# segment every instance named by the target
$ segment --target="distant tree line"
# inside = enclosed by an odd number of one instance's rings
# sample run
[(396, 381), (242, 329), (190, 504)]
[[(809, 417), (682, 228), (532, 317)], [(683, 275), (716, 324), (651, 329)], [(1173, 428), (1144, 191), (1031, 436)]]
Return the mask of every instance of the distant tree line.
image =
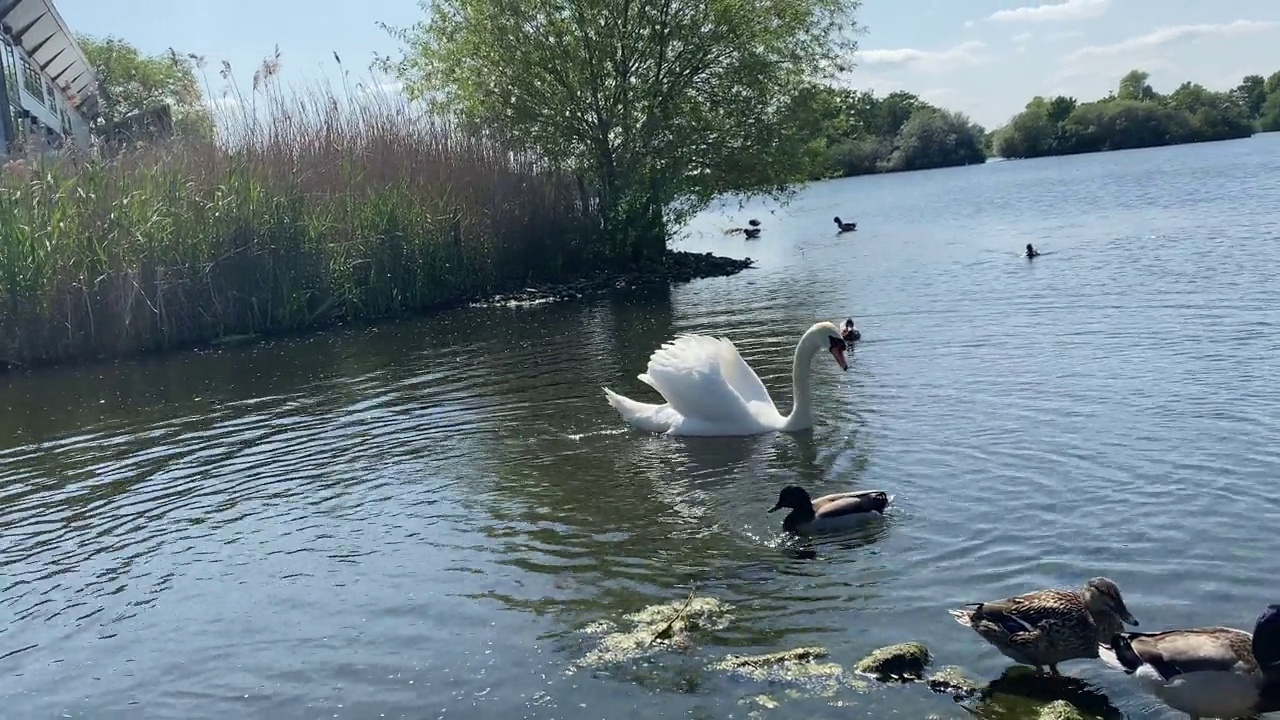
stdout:
[(1009, 123), (994, 133), (991, 151), (1004, 158), (1026, 158), (1094, 152), (1242, 138), (1261, 132), (1280, 130), (1280, 71), (1268, 77), (1249, 75), (1229, 91), (1212, 91), (1197, 83), (1185, 82), (1167, 96), (1156, 92), (1148, 82), (1149, 73), (1134, 69), (1121, 78), (1118, 88), (1100, 100), (1082, 103), (1070, 96), (1035, 97)]
[(912, 93), (899, 91), (880, 97), (871, 92), (815, 84), (797, 100), (797, 110), (811, 118), (814, 140), (810, 147), (809, 165), (814, 179), (958, 166), (986, 162), (986, 131), (963, 114), (934, 106)]

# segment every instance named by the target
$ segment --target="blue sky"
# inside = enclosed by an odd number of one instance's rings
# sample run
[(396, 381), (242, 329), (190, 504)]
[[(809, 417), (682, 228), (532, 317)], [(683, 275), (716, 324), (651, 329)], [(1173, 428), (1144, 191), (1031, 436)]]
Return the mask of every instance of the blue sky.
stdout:
[[(1251, 72), (1266, 75), (1280, 69), (1280, 3), (1275, 0), (1228, 0), (1216, 3), (1167, 0), (879, 0), (865, 0), (859, 18), (868, 29), (850, 85), (885, 92), (904, 88), (941, 105), (963, 111), (987, 126), (999, 126), (1036, 94), (1067, 94), (1086, 99), (1104, 95), (1127, 70), (1137, 67), (1150, 71), (1155, 89), (1167, 92), (1185, 79), (1223, 90)], [(220, 60), (230, 61), (242, 86), (249, 84), (254, 70), (278, 43), (282, 58), (281, 81), (300, 84), (327, 74), (336, 79), (335, 50), (354, 74), (364, 75), (374, 53), (395, 53), (397, 43), (375, 24), (409, 25), (423, 16), (415, 0), (365, 0), (355, 3), (330, 0), (192, 0), (164, 3), (153, 0), (54, 0), (73, 32), (122, 37), (150, 54), (170, 47), (207, 56), (215, 95), (223, 86), (215, 71)]]

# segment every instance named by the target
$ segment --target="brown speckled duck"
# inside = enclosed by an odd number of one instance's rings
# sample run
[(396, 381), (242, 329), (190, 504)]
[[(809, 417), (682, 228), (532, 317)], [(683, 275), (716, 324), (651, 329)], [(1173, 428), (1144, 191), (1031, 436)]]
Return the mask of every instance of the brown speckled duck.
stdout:
[(1251, 717), (1257, 714), (1280, 710), (1280, 605), (1272, 604), (1257, 618), (1253, 633), (1226, 627), (1207, 627), (1156, 632), (1120, 632), (1099, 649), (1099, 655), (1106, 664), (1136, 678), (1144, 689), (1173, 709), (1186, 713), (1193, 719)]
[(1098, 658), (1098, 647), (1122, 631), (1124, 622), (1137, 627), (1139, 622), (1129, 613), (1117, 584), (1104, 577), (1089, 579), (1082, 590), (1049, 589), (1036, 591), (996, 601), (968, 604), (964, 610), (954, 609), (949, 611), (958, 623), (972, 628), (985, 640), (1015, 662), (1035, 666), (1039, 673), (1046, 664), (1054, 675), (1058, 675), (1057, 664), (1068, 660)]

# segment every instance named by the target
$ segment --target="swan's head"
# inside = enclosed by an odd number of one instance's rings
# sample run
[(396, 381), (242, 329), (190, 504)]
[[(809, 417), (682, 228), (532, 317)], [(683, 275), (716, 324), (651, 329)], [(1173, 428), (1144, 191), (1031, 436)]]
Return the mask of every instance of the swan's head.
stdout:
[(848, 366), (845, 354), (848, 348), (848, 343), (842, 330), (832, 323), (823, 321), (815, 324), (806, 333), (802, 341), (811, 352), (816, 352), (824, 347), (833, 357), (842, 369), (847, 371)]

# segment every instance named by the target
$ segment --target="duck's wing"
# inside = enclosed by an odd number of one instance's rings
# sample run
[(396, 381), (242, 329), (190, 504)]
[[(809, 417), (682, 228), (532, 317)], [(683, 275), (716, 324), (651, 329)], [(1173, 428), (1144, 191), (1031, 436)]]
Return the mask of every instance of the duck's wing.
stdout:
[(728, 381), (723, 370), (723, 348), (721, 341), (707, 336), (686, 334), (664, 344), (651, 355), (646, 372), (637, 377), (658, 391), (672, 408), (685, 417), (711, 423), (734, 423), (752, 417), (745, 400)]
[(1214, 627), (1176, 630), (1154, 633), (1122, 633), (1135, 655), (1144, 663), (1154, 669), (1166, 680), (1181, 674), (1206, 671), (1233, 672), (1249, 674), (1259, 672), (1251, 651), (1251, 637), (1248, 633), (1231, 628)]
[(1078, 594), (1070, 591), (1052, 589), (1032, 592), (1000, 600), (971, 604), (971, 613), (977, 618), (998, 626), (1011, 635), (1027, 632), (1038, 632), (1045, 623), (1073, 623), (1084, 608)]
[(826, 495), (811, 501), (816, 513), (819, 517), (838, 517), (862, 513), (873, 512), (883, 513), (892, 498), (887, 493), (877, 490), (867, 490)]

